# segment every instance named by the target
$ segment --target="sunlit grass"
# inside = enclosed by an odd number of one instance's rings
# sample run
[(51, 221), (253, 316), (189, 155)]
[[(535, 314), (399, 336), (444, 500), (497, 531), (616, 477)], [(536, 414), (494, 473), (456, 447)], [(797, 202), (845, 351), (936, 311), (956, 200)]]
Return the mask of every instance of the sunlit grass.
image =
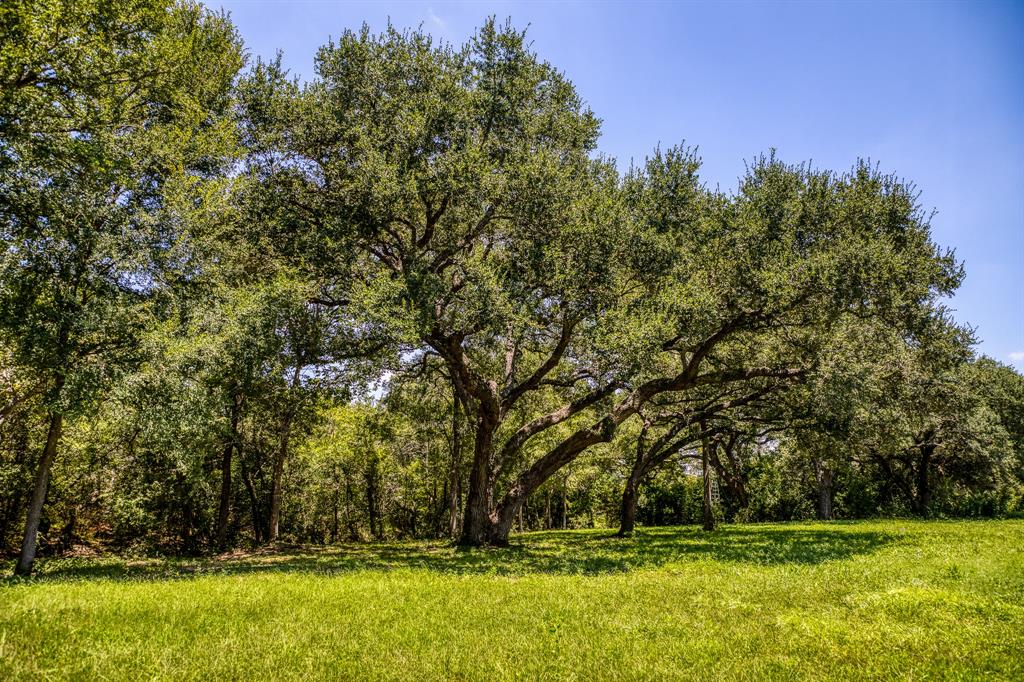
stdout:
[(190, 560), (73, 560), (41, 562), (38, 579), (0, 584), (0, 679), (81, 678), (179, 679), (352, 678), (443, 679), (559, 678), (565, 679), (970, 678), (1024, 679), (1024, 522), (892, 522), (727, 526), (709, 536), (694, 528), (643, 529), (633, 538), (620, 541), (604, 530), (537, 533), (514, 537), (512, 549), (461, 551), (442, 543), (392, 543)]

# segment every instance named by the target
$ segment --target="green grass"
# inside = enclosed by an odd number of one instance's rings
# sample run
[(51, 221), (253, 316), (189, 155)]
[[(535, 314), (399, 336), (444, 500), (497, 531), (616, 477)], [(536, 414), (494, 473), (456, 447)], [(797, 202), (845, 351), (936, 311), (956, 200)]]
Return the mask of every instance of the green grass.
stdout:
[(0, 582), (0, 679), (264, 679), (268, 678), (477, 679), (861, 679), (1024, 679), (1024, 522), (885, 522), (727, 526), (709, 535), (692, 528), (642, 529), (634, 539), (619, 540), (602, 531), (547, 532), (515, 536), (511, 549), (460, 551), (440, 543), (392, 543), (193, 560), (55, 560), (40, 562), (38, 579)]

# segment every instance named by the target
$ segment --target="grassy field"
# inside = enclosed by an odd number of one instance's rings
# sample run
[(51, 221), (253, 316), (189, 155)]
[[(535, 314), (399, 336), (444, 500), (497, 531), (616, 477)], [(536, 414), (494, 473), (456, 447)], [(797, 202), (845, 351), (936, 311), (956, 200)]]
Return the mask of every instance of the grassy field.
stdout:
[(1024, 679), (1024, 521), (978, 522), (878, 522), (728, 526), (709, 535), (693, 528), (644, 528), (633, 539), (614, 539), (605, 531), (547, 532), (516, 536), (509, 550), (457, 550), (440, 543), (394, 543), (180, 561), (101, 559), (44, 561), (35, 580), (0, 582), (0, 679), (235, 679), (298, 678), (447, 679), (746, 679), (779, 678)]

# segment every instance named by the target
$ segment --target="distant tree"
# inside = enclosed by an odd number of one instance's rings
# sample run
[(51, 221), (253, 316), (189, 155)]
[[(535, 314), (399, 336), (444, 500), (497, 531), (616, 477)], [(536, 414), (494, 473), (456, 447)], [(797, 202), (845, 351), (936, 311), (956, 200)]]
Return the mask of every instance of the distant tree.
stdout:
[(990, 410), (995, 414), (1002, 428), (1006, 431), (1013, 454), (1011, 465), (1019, 482), (1024, 483), (1024, 376), (1011, 367), (1000, 363), (983, 355), (972, 363), (972, 371), (982, 399)]
[(628, 535), (634, 531), (640, 486), (649, 475), (663, 465), (679, 456), (681, 452), (699, 445), (701, 458), (707, 458), (707, 465), (702, 471), (713, 469), (722, 479), (727, 481), (740, 499), (744, 496), (739, 470), (732, 474), (734, 467), (727, 470), (719, 454), (719, 449), (731, 465), (739, 433), (739, 425), (744, 423), (744, 408), (750, 409), (784, 384), (780, 382), (761, 382), (761, 386), (729, 386), (726, 391), (716, 390), (691, 391), (681, 398), (654, 400), (641, 412), (643, 424), (636, 440), (636, 452), (623, 490), (619, 534)]
[(889, 371), (880, 377), (881, 384), (874, 400), (863, 406), (862, 421), (856, 427), (867, 458), (906, 502), (913, 513), (927, 517), (935, 512), (937, 493), (953, 494), (958, 487), (970, 490), (994, 489), (1012, 470), (1014, 457), (1011, 440), (998, 415), (988, 405), (984, 396), (986, 389), (974, 364), (948, 355), (937, 357), (926, 349), (906, 348), (895, 352)]

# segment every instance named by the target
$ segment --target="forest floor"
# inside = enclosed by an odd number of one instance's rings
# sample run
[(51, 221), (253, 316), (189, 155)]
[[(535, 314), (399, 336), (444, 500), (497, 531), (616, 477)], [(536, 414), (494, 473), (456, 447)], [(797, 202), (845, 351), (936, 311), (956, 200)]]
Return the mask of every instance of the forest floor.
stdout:
[(28, 580), (0, 579), (0, 680), (81, 679), (563, 679), (1024, 679), (1024, 521), (956, 522), (875, 521), (819, 524), (727, 525), (709, 535), (693, 527), (640, 529), (633, 539), (616, 539), (608, 529), (531, 533), (514, 536), (508, 550), (460, 550), (439, 542), (400, 542), (231, 554), (203, 559), (145, 560), (109, 557), (41, 560), (38, 577)]

